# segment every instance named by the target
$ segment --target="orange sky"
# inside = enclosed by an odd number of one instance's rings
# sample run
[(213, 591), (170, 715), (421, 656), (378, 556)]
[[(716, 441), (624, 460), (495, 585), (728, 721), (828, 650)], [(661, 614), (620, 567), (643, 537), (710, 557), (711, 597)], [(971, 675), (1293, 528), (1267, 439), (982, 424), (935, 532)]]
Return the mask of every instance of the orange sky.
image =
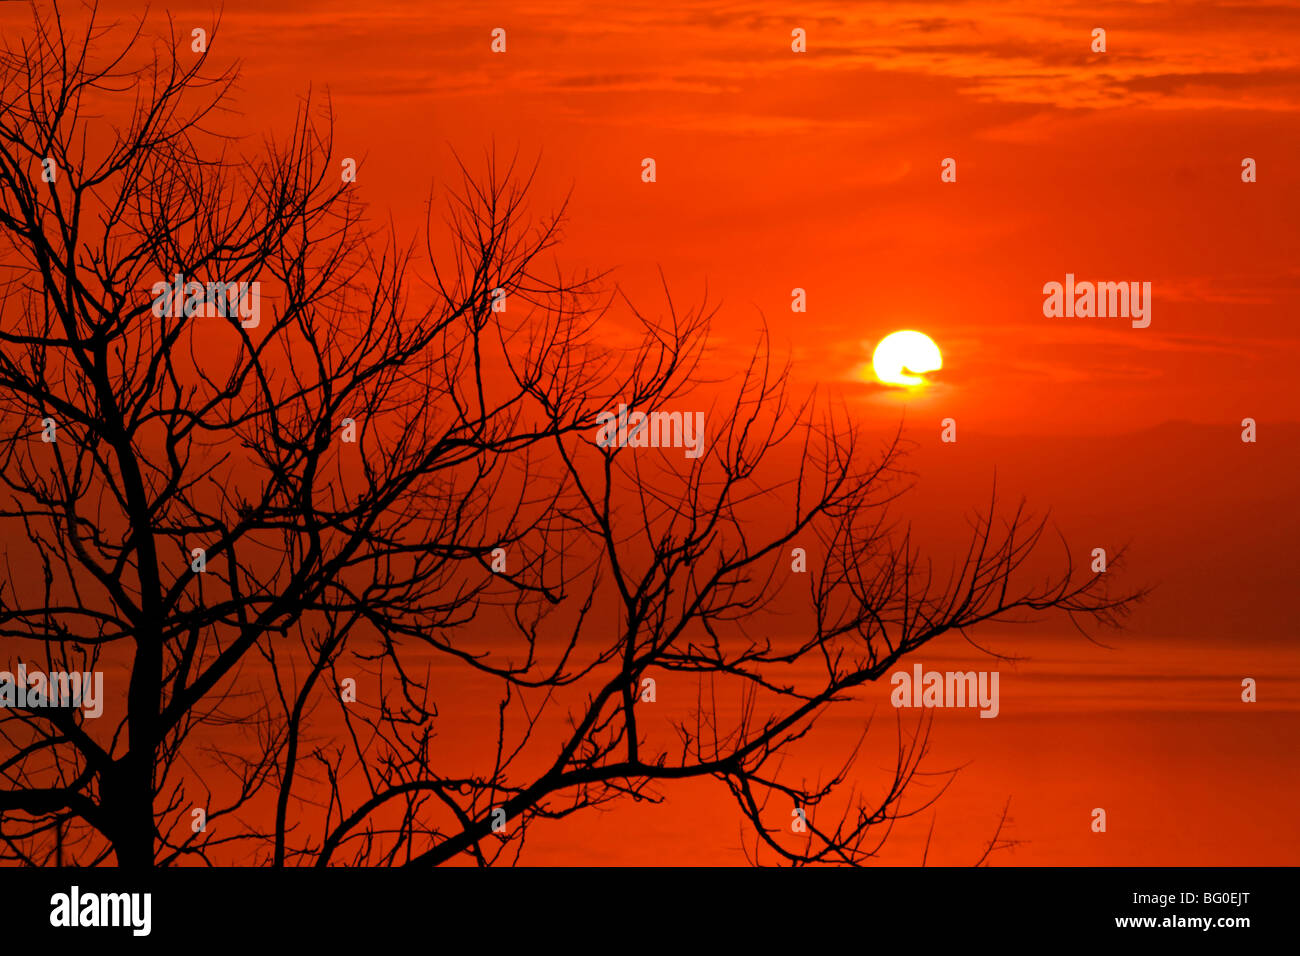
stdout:
[[(633, 298), (654, 310), (661, 267), (677, 299), (720, 299), (712, 366), (724, 375), (747, 353), (764, 318), (801, 384), (840, 390), (861, 418), (887, 430), (905, 413), (920, 481), (906, 514), (939, 543), (963, 531), (962, 515), (984, 503), (995, 471), (1006, 494), (1048, 507), (1078, 548), (1132, 542), (1134, 578), (1159, 588), (1108, 651), (1057, 628), (982, 635), (991, 645), (1032, 659), (1003, 668), (1001, 717), (942, 711), (933, 724), (934, 768), (966, 766), (936, 811), (934, 862), (970, 862), (1010, 797), (1014, 849), (994, 862), (1025, 864), (1294, 864), (1300, 861), (1300, 824), (1296, 820), (1300, 679), (1294, 604), (1300, 416), (1296, 215), (1300, 207), (1300, 7), (1278, 3), (883, 2), (879, 3), (672, 2), (268, 3), (226, 2), (213, 55), (239, 58), (244, 68), (230, 127), (252, 137), (289, 126), (299, 97), (329, 93), (336, 115), (336, 156), (362, 157), (359, 183), (375, 217), (414, 235), (430, 188), (450, 176), (452, 147), (473, 163), (487, 148), (541, 160), (535, 207), (544, 212), (572, 189), (563, 262), (611, 270)], [(523, 860), (534, 863), (741, 863), (739, 820), (721, 787), (705, 782), (668, 790), (668, 800), (536, 826)], [(1125, 319), (1044, 318), (1042, 285), (1072, 272), (1081, 279), (1150, 281), (1154, 303), (1151, 327), (1134, 330)], [(906, 327), (927, 332), (942, 348), (946, 367), (926, 390), (904, 396), (863, 381), (858, 371), (882, 335)], [(826, 721), (797, 760), (813, 774), (834, 768), (874, 707), (885, 748), (892, 748), (895, 716), (885, 686)], [(900, 827), (885, 859), (916, 863), (933, 813)], [(918, 656), (928, 668), (976, 658), (956, 640)], [(170, 5), (179, 32), (211, 23), (211, 7)], [(876, 786), (892, 750), (859, 762), (862, 787)], [(1239, 702), (1241, 677), (1260, 680), (1259, 703)], [(1091, 834), (1088, 813), (1108, 807), (1110, 831)], [(959, 422), (955, 447), (937, 441), (943, 417)], [(1240, 420), (1258, 420), (1258, 444), (1240, 442)], [(808, 314), (790, 313), (792, 288), (807, 289)], [(507, 29), (507, 54), (489, 52), (492, 28)], [(808, 53), (790, 52), (792, 28), (807, 29)], [(958, 182), (940, 183), (942, 158), (957, 159)], [(1108, 52), (1090, 53), (1092, 28), (1106, 28)], [(1241, 182), (1242, 158), (1258, 161), (1258, 183)], [(656, 159), (658, 182), (641, 182), (642, 158)], [(136, 4), (105, 5), (126, 18)]]
[[(744, 344), (762, 314), (810, 377), (850, 383), (878, 337), (897, 328), (920, 327), (944, 348), (951, 387), (923, 405), (1002, 432), (1115, 431), (1177, 418), (1203, 422), (1300, 418), (1289, 374), (1300, 358), (1291, 324), (1300, 285), (1292, 238), (1300, 169), (1295, 9), (1282, 4), (800, 3), (548, 3), (392, 4), (227, 5), (218, 43), (245, 63), (242, 106), (251, 131), (282, 125), (305, 88), (330, 92), (337, 112), (339, 153), (362, 156), (367, 197), (413, 230), (431, 179), (447, 172), (450, 146), (473, 158), (490, 145), (542, 159), (540, 203), (574, 189), (566, 253), (574, 262), (615, 268), (625, 286), (649, 296), (662, 265), (679, 297), (699, 296), (705, 284), (728, 306), (720, 322)], [(1115, 320), (1043, 320), (1041, 288), (1069, 271), (1083, 278), (1152, 281), (1155, 305), (1152, 328), (1136, 331)], [(808, 289), (809, 314), (791, 322), (790, 291)], [(939, 183), (942, 158), (958, 160), (958, 183)], [(507, 29), (507, 54), (490, 53), (490, 30)], [(808, 30), (808, 53), (789, 51), (795, 25)], [(1107, 29), (1107, 54), (1090, 53), (1092, 28)], [(1259, 182), (1240, 182), (1243, 157), (1257, 159)], [(655, 157), (659, 182), (640, 182), (640, 161)], [(179, 25), (201, 19), (173, 7)]]

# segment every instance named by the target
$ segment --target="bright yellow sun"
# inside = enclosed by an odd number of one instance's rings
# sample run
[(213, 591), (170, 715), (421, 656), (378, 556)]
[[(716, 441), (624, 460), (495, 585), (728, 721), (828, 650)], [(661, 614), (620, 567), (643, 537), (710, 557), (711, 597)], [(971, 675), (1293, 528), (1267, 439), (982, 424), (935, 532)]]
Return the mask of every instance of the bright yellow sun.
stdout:
[(916, 374), (937, 370), (942, 367), (942, 359), (938, 346), (927, 336), (917, 331), (899, 331), (886, 336), (877, 346), (873, 354), (872, 363), (877, 378), (883, 383), (895, 385), (925, 385), (925, 379)]

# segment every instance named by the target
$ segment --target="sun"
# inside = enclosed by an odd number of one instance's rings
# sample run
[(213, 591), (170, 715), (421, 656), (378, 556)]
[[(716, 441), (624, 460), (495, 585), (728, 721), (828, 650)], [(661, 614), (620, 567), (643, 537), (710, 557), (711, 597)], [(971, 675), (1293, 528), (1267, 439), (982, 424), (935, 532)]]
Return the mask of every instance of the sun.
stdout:
[(926, 384), (926, 380), (917, 374), (942, 369), (942, 356), (936, 344), (925, 334), (915, 331), (899, 331), (890, 334), (880, 341), (873, 354), (872, 363), (877, 378), (884, 384), (914, 386)]

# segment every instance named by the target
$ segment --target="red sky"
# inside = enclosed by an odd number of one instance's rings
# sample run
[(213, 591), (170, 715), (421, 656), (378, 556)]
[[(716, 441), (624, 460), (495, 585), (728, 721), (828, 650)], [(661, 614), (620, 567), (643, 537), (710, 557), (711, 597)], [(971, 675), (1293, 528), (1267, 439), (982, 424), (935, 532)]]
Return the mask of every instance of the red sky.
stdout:
[[(883, 434), (905, 414), (919, 487), (904, 512), (938, 542), (952, 541), (966, 513), (984, 503), (996, 468), (1000, 488), (1048, 508), (1080, 550), (1131, 542), (1133, 578), (1159, 587), (1109, 650), (1059, 628), (980, 635), (1000, 650), (1032, 658), (1003, 668), (1001, 717), (940, 711), (933, 730), (934, 768), (966, 766), (937, 808), (933, 862), (971, 861), (1010, 797), (1014, 849), (994, 862), (1029, 864), (1294, 864), (1300, 861), (1300, 827), (1295, 818), (1300, 681), (1294, 602), (1300, 417), (1296, 215), (1300, 207), (1300, 7), (1284, 3), (758, 2), (256, 3), (232, 0), (224, 5), (213, 57), (239, 58), (244, 68), (229, 129), (251, 137), (289, 128), (301, 96), (330, 97), (336, 116), (336, 156), (361, 158), (359, 184), (375, 218), (414, 236), (428, 195), (450, 176), (453, 147), (472, 164), (490, 149), (541, 161), (534, 208), (545, 212), (572, 190), (562, 261), (612, 273), (636, 301), (657, 310), (661, 268), (677, 300), (720, 300), (711, 366), (723, 375), (737, 368), (764, 319), (802, 386), (825, 385)], [(674, 788), (663, 805), (628, 807), (537, 827), (524, 858), (528, 863), (742, 863), (737, 816), (716, 784)], [(1042, 286), (1072, 273), (1079, 279), (1151, 282), (1152, 325), (1134, 330), (1125, 319), (1044, 318)], [(874, 707), (885, 751), (858, 764), (862, 787), (876, 786), (892, 752), (895, 715), (884, 686), (827, 721), (798, 759), (814, 773), (834, 768)], [(943, 349), (945, 368), (925, 390), (903, 394), (864, 382), (859, 371), (884, 333), (921, 329)], [(917, 862), (932, 813), (899, 828), (885, 859)], [(178, 32), (211, 24), (211, 7), (171, 5)], [(957, 640), (919, 655), (928, 668), (975, 656)], [(1259, 679), (1259, 703), (1240, 703), (1240, 680)], [(939, 421), (957, 419), (958, 444), (939, 443)], [(1091, 833), (1089, 812), (1107, 807), (1109, 832)], [(808, 314), (791, 314), (792, 288), (807, 289)], [(1242, 418), (1257, 419), (1258, 443), (1240, 441)], [(939, 181), (944, 157), (957, 159), (957, 183)], [(1241, 182), (1242, 158), (1257, 160), (1258, 183)], [(494, 27), (507, 30), (507, 53), (489, 51)], [(793, 28), (807, 30), (807, 54), (790, 51)], [(1106, 29), (1107, 53), (1090, 52), (1093, 28)], [(657, 183), (641, 182), (642, 158), (656, 159)], [(135, 4), (105, 6), (129, 18)]]
[[(944, 348), (951, 387), (922, 405), (999, 432), (1114, 431), (1166, 421), (1296, 420), (1290, 372), (1300, 358), (1291, 325), (1300, 285), (1292, 238), (1300, 168), (1295, 8), (1280, 4), (861, 3), (546, 4), (311, 4), (265, 12), (260, 5), (228, 4), (217, 43), (245, 63), (242, 106), (251, 131), (283, 124), (307, 86), (334, 98), (340, 154), (366, 156), (362, 178), (371, 201), (413, 229), (431, 181), (447, 171), (450, 146), (472, 159), (490, 146), (542, 159), (540, 204), (574, 188), (566, 253), (575, 262), (615, 268), (625, 286), (649, 296), (662, 266), (678, 296), (698, 296), (705, 284), (727, 305), (720, 329), (744, 343), (763, 314), (810, 378), (847, 383), (879, 337), (898, 328), (920, 328)], [(1155, 303), (1151, 328), (1136, 331), (1115, 320), (1043, 320), (1042, 285), (1070, 271), (1081, 278), (1151, 281)], [(792, 287), (808, 289), (809, 313), (794, 323), (788, 308)], [(957, 159), (958, 183), (939, 182), (940, 160)], [(490, 53), (490, 30), (507, 29), (507, 53)], [(1241, 183), (1242, 158), (1258, 161), (1258, 183)], [(807, 30), (808, 53), (789, 50), (793, 27)], [(1107, 53), (1089, 51), (1094, 27), (1107, 29)], [(639, 181), (644, 157), (657, 160), (658, 182)], [(178, 26), (202, 19), (175, 8)]]

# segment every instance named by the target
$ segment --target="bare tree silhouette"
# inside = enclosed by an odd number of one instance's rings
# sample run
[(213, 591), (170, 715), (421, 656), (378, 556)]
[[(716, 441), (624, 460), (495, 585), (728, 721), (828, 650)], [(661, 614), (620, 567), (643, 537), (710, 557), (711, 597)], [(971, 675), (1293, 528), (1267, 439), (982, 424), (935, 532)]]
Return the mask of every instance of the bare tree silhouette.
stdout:
[[(825, 711), (940, 634), (1047, 611), (1114, 626), (1136, 595), (1108, 595), (1105, 576), (1078, 574), (1069, 562), (1051, 579), (1030, 572), (1047, 525), (1020, 509), (1001, 519), (992, 501), (953, 575), (936, 577), (890, 509), (906, 488), (897, 437), (874, 451), (843, 407), (791, 393), (788, 368), (771, 365), (765, 338), (737, 382), (707, 381), (709, 305), (650, 316), (603, 290), (601, 275), (569, 276), (550, 260), (563, 215), (529, 216), (530, 171), (493, 161), (464, 176), (419, 251), (368, 225), (354, 183), (341, 179), (328, 113), (305, 103), (288, 135), (251, 156), (219, 131), (236, 72), (215, 73), (178, 38), (72, 22), (54, 7), (0, 54), (0, 248), (4, 248), (0, 377), (2, 528), (7, 576), (0, 603), (5, 658), (48, 670), (106, 673), (105, 717), (94, 721), (74, 706), (0, 709), (0, 859), (31, 864), (419, 864), (517, 861), (530, 825), (620, 800), (658, 800), (671, 781), (713, 777), (729, 789), (754, 836), (756, 857), (784, 862), (863, 863), (897, 819), (925, 746), (900, 734), (897, 772), (883, 795), (825, 819), (814, 811), (849, 780), (849, 766), (813, 785), (786, 777), (780, 763)], [(699, 458), (595, 441), (602, 414), (622, 403), (641, 412), (707, 409), (708, 440)], [(157, 283), (261, 285), (261, 315), (229, 314), (219, 302), (157, 313)], [(454, 693), (484, 707), (473, 727), (489, 737), (469, 753), (447, 754), (441, 704)], [(697, 689), (690, 717), (656, 718), (651, 687), (664, 680)], [(792, 549), (805, 549), (809, 573), (791, 573)], [(789, 833), (791, 809), (807, 815), (806, 833)]]

